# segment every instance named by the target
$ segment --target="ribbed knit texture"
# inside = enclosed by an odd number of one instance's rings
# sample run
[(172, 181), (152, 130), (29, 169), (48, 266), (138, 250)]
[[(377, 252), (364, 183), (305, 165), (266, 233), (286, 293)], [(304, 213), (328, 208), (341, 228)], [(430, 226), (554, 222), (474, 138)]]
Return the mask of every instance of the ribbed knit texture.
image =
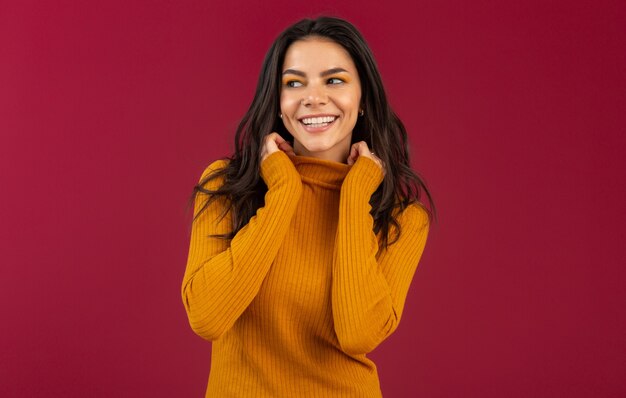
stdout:
[[(211, 368), (206, 397), (380, 397), (381, 393), (375, 364), (365, 356), (395, 330), (401, 317), (408, 289), (425, 246), (429, 227), (427, 213), (417, 205), (411, 205), (399, 216), (402, 232), (399, 240), (379, 254), (369, 199), (383, 179), (383, 173), (373, 160), (360, 156), (353, 165), (300, 156), (290, 156), (280, 150), (268, 156), (261, 164), (261, 176), (268, 186), (264, 204), (230, 242), (206, 236), (210, 234), (228, 233), (232, 228), (231, 213), (217, 222), (225, 202), (222, 198), (212, 203), (193, 223), (188, 260), (182, 286), (182, 297), (192, 329), (204, 339), (213, 341)], [(202, 177), (226, 164), (220, 160), (209, 165)], [(195, 211), (205, 202), (206, 196), (201, 194), (196, 198)], [(209, 182), (208, 189), (216, 189), (224, 180), (217, 179)]]

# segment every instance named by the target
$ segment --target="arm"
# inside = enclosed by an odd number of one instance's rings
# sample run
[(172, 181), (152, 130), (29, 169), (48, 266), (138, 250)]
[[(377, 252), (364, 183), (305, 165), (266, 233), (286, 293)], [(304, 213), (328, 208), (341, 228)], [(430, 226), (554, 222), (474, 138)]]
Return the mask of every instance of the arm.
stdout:
[(344, 181), (341, 191), (338, 227), (333, 262), (332, 306), (335, 329), (341, 348), (348, 354), (363, 354), (371, 351), (377, 346), (397, 328), (411, 281), (424, 249), (429, 228), (427, 212), (414, 203), (408, 207), (397, 217), (402, 231), (399, 239), (377, 257), (378, 245), (376, 236), (373, 231), (373, 218), (370, 214), (371, 206), (369, 202), (371, 196), (383, 179), (383, 173), (374, 161), (365, 157), (359, 157)]
[[(229, 241), (207, 236), (211, 234), (220, 234), (232, 231), (231, 211), (217, 223), (225, 203), (223, 198), (213, 201), (193, 223), (188, 259), (182, 285), (182, 298), (192, 330), (205, 339), (215, 340), (229, 330), (256, 295), (282, 243), (302, 192), (301, 178), (287, 154), (279, 150), (264, 159), (260, 166), (261, 176), (269, 187), (265, 197), (265, 203), (242, 229)], [(205, 195), (197, 195), (194, 207), (196, 212), (204, 202)], [(214, 179), (206, 187), (213, 190), (223, 183), (223, 179)], [(208, 167), (203, 176), (212, 170), (219, 167), (225, 161), (217, 161)]]

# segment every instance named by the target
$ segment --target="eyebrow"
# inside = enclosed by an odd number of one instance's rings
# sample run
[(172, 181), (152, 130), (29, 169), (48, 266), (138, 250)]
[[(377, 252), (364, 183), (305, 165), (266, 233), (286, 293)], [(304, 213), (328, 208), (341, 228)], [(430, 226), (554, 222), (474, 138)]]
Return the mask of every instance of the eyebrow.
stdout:
[[(323, 77), (337, 73), (342, 72), (350, 73), (348, 71), (342, 68), (338, 67), (334, 68), (327, 70), (320, 73), (320, 76)], [(302, 77), (306, 77), (306, 75), (304, 72), (294, 69), (285, 69), (287, 70), (283, 71), (282, 75), (291, 74), (297, 75)]]

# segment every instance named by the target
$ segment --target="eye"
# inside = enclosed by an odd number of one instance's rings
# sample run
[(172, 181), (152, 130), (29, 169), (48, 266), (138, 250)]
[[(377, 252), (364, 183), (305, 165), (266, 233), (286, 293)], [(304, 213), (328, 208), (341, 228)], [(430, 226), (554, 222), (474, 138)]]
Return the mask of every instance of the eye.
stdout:
[[(332, 82), (330, 83), (333, 84), (339, 84), (344, 83), (344, 80), (340, 78), (334, 77), (329, 79), (328, 78), (328, 82)], [(334, 81), (336, 81), (336, 83), (332, 83)]]
[(299, 87), (303, 84), (302, 83), (296, 80), (290, 80), (285, 83), (286, 86), (289, 87), (294, 88)]

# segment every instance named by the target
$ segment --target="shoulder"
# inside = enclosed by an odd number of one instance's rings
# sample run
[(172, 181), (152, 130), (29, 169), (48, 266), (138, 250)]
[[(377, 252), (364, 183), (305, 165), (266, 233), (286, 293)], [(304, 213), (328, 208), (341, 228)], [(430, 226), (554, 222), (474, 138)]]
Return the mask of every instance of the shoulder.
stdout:
[(414, 202), (407, 206), (401, 213), (396, 216), (399, 222), (403, 227), (406, 226), (411, 229), (415, 229), (420, 230), (429, 227), (430, 221), (428, 212), (422, 204), (418, 202)]
[(209, 164), (203, 171), (201, 175), (200, 180), (201, 181), (210, 175), (214, 172), (218, 171), (226, 167), (229, 163), (228, 159), (218, 159)]
[(212, 178), (210, 176), (219, 171), (225, 168), (229, 163), (229, 159), (218, 159), (209, 164), (203, 171), (199, 180), (198, 185), (204, 186), (209, 189), (214, 189), (223, 184), (224, 178), (223, 176)]

